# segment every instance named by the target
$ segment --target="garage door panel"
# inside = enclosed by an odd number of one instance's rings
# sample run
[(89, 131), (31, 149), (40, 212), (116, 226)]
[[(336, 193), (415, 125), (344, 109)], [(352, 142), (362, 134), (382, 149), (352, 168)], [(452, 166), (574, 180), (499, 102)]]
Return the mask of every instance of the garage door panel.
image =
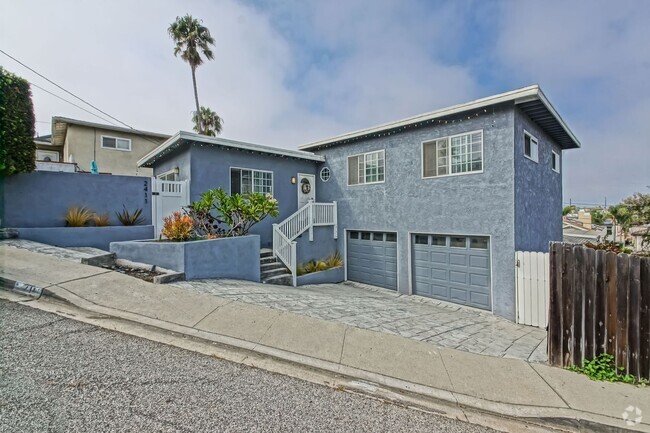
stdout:
[(466, 254), (450, 253), (449, 254), (449, 264), (453, 265), (462, 266), (466, 266), (468, 261), (467, 259), (468, 259)]
[(431, 252), (431, 262), (434, 263), (438, 263), (447, 264), (449, 261), (448, 254), (444, 252), (432, 251)]
[(454, 283), (458, 283), (467, 284), (467, 280), (468, 280), (466, 272), (461, 272), (455, 271), (451, 270), (453, 271), (449, 271), (449, 281)]
[(443, 269), (431, 268), (430, 270), (431, 278), (435, 280), (447, 281), (448, 279), (448, 271)]
[(490, 304), (490, 296), (484, 293), (474, 292), (470, 292), (470, 300), (472, 304), (479, 306), (484, 306), (485, 308), (489, 308)]
[(470, 279), (469, 284), (473, 286), (485, 287), (489, 287), (489, 279), (487, 275), (470, 274)]
[(489, 269), (489, 261), (488, 257), (484, 256), (480, 256), (472, 255), (471, 257), (470, 255), (470, 260), (469, 265), (474, 268), (478, 268)]
[(459, 238), (457, 245), (461, 244), (460, 240), (468, 237), (444, 235), (429, 235), (423, 234), (419, 239), (440, 239), (440, 245), (415, 244), (415, 234), (412, 243), (413, 287), (414, 293), (460, 304), (486, 309), (491, 309), (491, 297), (489, 239), (485, 237), (470, 237), (481, 240), (469, 245), (487, 245), (487, 248), (455, 248), (450, 237)]
[[(396, 239), (396, 235), (392, 232), (391, 236), (387, 236), (385, 232), (362, 232), (361, 239), (351, 239), (348, 234), (347, 255), (347, 276), (349, 280), (375, 285), (392, 289), (396, 289), (397, 285), (397, 243), (384, 240), (387, 239)], [(422, 270), (426, 273), (426, 268)]]

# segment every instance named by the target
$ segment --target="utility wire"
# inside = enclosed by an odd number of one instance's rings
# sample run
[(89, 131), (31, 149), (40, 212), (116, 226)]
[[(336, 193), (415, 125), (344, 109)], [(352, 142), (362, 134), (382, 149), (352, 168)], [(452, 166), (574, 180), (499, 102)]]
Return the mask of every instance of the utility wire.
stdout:
[[(142, 132), (123, 122), (100, 109), (59, 85), (22, 62), (0, 49), (0, 53), (1, 53), (8, 57), (52, 84), (80, 101), (119, 123), (126, 126), (128, 129), (132, 130), (135, 135), (139, 135), (146, 140), (155, 144), (161, 144), (157, 141), (152, 139)], [(117, 124), (86, 109), (63, 98), (35, 84), (30, 82), (31, 85), (52, 95), (98, 118), (103, 120), (111, 125), (119, 127)]]
[(115, 126), (119, 126), (113, 122), (90, 111), (82, 107), (81, 106), (69, 101), (60, 96), (53, 93), (37, 85), (32, 82), (29, 84), (57, 98), (84, 111)]
[(136, 130), (133, 127), (125, 123), (114, 117), (78, 96), (59, 85), (35, 70), (14, 57), (4, 51), (0, 48), (0, 53), (1, 53), (13, 60), (34, 73), (65, 92), (89, 106), (108, 117), (125, 126), (130, 129)]

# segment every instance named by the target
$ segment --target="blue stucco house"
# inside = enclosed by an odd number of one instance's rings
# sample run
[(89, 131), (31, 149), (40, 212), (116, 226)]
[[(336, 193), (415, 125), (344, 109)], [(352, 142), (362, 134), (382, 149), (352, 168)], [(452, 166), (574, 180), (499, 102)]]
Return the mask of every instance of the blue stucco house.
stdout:
[(562, 240), (562, 151), (581, 147), (579, 142), (537, 85), (535, 85), (300, 146), (296, 151), (180, 132), (139, 161), (139, 166), (152, 167), (156, 177), (174, 173), (176, 180), (188, 180), (191, 199), (218, 185), (232, 192), (256, 191), (273, 194), (280, 202), (280, 217), (254, 227), (264, 247), (272, 248), (276, 257), (292, 271), (297, 263), (338, 251), (344, 255), (346, 279), (481, 309), (515, 320), (515, 251), (547, 251), (549, 242)]

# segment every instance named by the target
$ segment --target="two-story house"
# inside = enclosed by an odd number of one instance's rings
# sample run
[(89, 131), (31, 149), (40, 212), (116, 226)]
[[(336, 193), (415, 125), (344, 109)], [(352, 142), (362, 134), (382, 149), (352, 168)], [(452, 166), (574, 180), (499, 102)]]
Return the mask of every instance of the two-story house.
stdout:
[[(69, 171), (79, 170), (87, 172), (91, 171), (91, 163), (94, 159), (100, 173), (119, 175), (129, 175), (152, 176), (153, 172), (150, 168), (138, 167), (137, 161), (169, 138), (169, 135), (89, 122), (62, 117), (52, 117), (52, 136), (38, 137), (36, 150), (37, 168), (56, 171)], [(54, 167), (52, 163), (67, 164), (75, 163), (77, 167), (67, 167), (71, 170)]]
[[(180, 180), (187, 180), (193, 200), (208, 189), (220, 186), (233, 193), (253, 191), (273, 194), (280, 201), (280, 225), (300, 217), (309, 199), (324, 203), (336, 203), (336, 234), (328, 227), (321, 227), (309, 238), (295, 235), (298, 260), (323, 257), (335, 249), (343, 253), (347, 280), (384, 287), (405, 294), (418, 295), (486, 310), (514, 321), (515, 315), (515, 251), (547, 251), (550, 241), (562, 241), (562, 151), (580, 147), (580, 143), (539, 88), (535, 85), (301, 146), (295, 151), (179, 132), (139, 161), (141, 167), (152, 167), (156, 175), (174, 170)], [(255, 227), (263, 242), (281, 256), (273, 230), (269, 222)], [(306, 225), (313, 225), (315, 217), (310, 213)]]

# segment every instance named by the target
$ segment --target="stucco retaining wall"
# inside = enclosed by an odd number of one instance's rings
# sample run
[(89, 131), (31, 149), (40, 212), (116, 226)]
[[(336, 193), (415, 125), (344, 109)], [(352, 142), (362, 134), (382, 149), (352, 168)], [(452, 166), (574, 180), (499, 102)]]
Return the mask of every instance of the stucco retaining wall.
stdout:
[(153, 225), (141, 225), (137, 226), (117, 226), (95, 227), (61, 227), (17, 228), (19, 238), (25, 239), (61, 247), (93, 247), (108, 251), (109, 247), (112, 242), (151, 239), (154, 237), (154, 229)]
[(226, 278), (246, 280), (260, 282), (260, 238), (257, 234), (247, 236), (185, 242), (165, 242), (149, 241), (115, 242), (110, 244), (110, 251), (116, 254), (117, 258), (154, 265), (184, 273), (187, 280), (207, 278)]
[(323, 271), (316, 272), (303, 275), (297, 277), (297, 285), (299, 286), (313, 284), (338, 283), (344, 281), (345, 278), (344, 267), (340, 266), (342, 267), (333, 268)]

